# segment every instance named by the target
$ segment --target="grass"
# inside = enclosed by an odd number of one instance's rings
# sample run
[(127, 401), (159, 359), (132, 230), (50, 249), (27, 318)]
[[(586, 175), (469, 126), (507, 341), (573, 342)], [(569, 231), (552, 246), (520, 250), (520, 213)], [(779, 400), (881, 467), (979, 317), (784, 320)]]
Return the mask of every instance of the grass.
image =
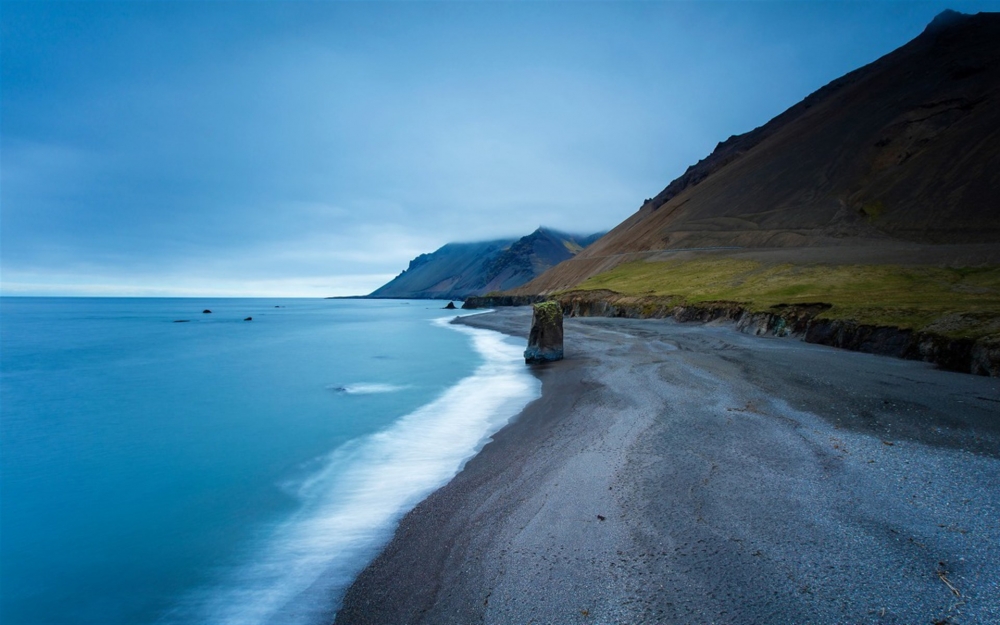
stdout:
[(738, 302), (752, 310), (765, 310), (780, 304), (826, 303), (833, 305), (822, 317), (935, 332), (946, 336), (976, 338), (1000, 333), (1000, 267), (961, 268), (879, 265), (766, 265), (753, 261), (715, 258), (686, 261), (649, 262), (640, 261), (624, 264), (610, 271), (590, 278), (574, 290), (608, 290), (631, 296), (675, 297), (689, 304), (718, 301)]
[(555, 301), (547, 301), (534, 304), (534, 312), (535, 314), (541, 322), (548, 324), (562, 317), (562, 310), (559, 304)]
[(869, 202), (862, 206), (861, 211), (867, 218), (870, 223), (877, 221), (885, 211), (885, 205), (880, 201), (873, 202)]

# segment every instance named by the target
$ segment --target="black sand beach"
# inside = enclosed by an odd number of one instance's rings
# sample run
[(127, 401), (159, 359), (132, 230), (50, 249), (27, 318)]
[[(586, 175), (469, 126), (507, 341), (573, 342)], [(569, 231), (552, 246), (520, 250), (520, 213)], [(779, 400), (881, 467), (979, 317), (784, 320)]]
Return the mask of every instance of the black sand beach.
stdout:
[[(1000, 380), (935, 370), (927, 364), (837, 350), (788, 339), (751, 337), (727, 328), (659, 320), (566, 319), (566, 360), (536, 368), (544, 393), (451, 481), (404, 517), (393, 540), (348, 590), (336, 623), (927, 623), (1000, 623)], [(524, 307), (465, 318), (462, 322), (526, 337), (531, 311)]]

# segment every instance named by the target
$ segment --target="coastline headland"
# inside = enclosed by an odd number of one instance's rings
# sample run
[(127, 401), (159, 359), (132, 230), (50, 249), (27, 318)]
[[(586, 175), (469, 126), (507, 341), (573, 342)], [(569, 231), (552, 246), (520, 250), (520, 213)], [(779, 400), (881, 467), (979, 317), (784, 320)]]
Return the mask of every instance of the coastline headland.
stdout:
[[(542, 395), (501, 431), (458, 475), (403, 518), (392, 541), (351, 585), (336, 623), (516, 623), (757, 622), (1000, 623), (1000, 526), (1000, 494), (994, 486), (1000, 470), (1000, 379), (944, 372), (924, 363), (850, 352), (796, 341), (747, 336), (726, 325), (681, 324), (675, 319), (565, 318), (565, 360), (532, 368), (542, 383)], [(511, 307), (457, 321), (526, 338), (531, 312), (527, 307)]]
[(673, 319), (680, 322), (730, 322), (738, 331), (756, 336), (795, 337), (807, 342), (861, 352), (934, 363), (944, 370), (990, 376), (1000, 376), (1000, 340), (995, 336), (950, 336), (940, 333), (886, 325), (859, 322), (851, 319), (826, 318), (822, 316), (832, 305), (823, 302), (776, 305), (767, 310), (755, 310), (744, 303), (730, 301), (686, 302), (674, 297), (650, 296), (631, 296), (604, 290), (572, 290), (550, 296), (538, 295), (490, 295), (467, 298), (462, 307), (466, 309), (526, 306), (549, 299), (558, 302), (567, 317), (614, 317), (634, 319)]

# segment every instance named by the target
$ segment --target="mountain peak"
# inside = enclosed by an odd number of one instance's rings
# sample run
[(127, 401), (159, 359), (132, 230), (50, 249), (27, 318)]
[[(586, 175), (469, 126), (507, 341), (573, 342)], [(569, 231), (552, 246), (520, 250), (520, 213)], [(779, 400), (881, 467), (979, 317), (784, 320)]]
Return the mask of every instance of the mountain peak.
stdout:
[(972, 16), (949, 9), (945, 9), (934, 18), (928, 25), (923, 32), (926, 33), (933, 33), (938, 32), (961, 22)]
[(429, 254), (423, 254), (411, 261), (409, 267), (394, 279), (368, 296), (378, 298), (426, 298), (463, 299), (470, 295), (480, 295), (488, 291), (509, 289), (522, 285), (562, 261), (573, 256), (604, 233), (582, 236), (565, 234), (541, 225), (532, 233), (519, 239), (456, 244), (450, 243)]
[(573, 259), (518, 290), (518, 294), (538, 294), (571, 288), (589, 277), (612, 269), (617, 263), (661, 253), (716, 253), (728, 249), (783, 258), (796, 257), (792, 249), (823, 248), (842, 263), (868, 258), (868, 251), (935, 245), (935, 254), (958, 254), (959, 246), (976, 250), (1000, 242), (1000, 219), (995, 200), (998, 177), (985, 172), (1000, 172), (1000, 144), (995, 139), (1000, 121), (1000, 14), (986, 12), (970, 15), (945, 10), (928, 25), (925, 34), (871, 63), (834, 80), (758, 128), (722, 142), (710, 155), (693, 165), (625, 221)]

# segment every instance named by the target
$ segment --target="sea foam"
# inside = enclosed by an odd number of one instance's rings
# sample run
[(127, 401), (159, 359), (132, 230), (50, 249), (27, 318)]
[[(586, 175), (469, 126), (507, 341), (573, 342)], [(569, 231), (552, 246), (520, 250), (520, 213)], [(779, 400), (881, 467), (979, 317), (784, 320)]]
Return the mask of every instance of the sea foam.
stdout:
[(351, 395), (377, 394), (384, 393), (391, 393), (409, 389), (408, 385), (399, 385), (380, 383), (357, 383), (345, 385), (331, 385), (326, 388)]
[[(432, 402), (398, 419), (389, 428), (347, 444), (332, 452), (319, 471), (297, 486), (301, 506), (297, 513), (270, 533), (249, 563), (230, 574), (219, 587), (201, 592), (166, 618), (165, 622), (198, 622), (234, 625), (277, 623), (296, 625), (330, 621), (348, 584), (386, 543), (399, 519), (418, 502), (451, 479), (496, 431), (540, 395), (540, 383), (525, 369), (521, 349), (497, 333), (458, 325), (446, 326), (468, 335), (484, 361), (476, 370)], [(445, 325), (449, 319), (437, 319), (433, 323)]]

